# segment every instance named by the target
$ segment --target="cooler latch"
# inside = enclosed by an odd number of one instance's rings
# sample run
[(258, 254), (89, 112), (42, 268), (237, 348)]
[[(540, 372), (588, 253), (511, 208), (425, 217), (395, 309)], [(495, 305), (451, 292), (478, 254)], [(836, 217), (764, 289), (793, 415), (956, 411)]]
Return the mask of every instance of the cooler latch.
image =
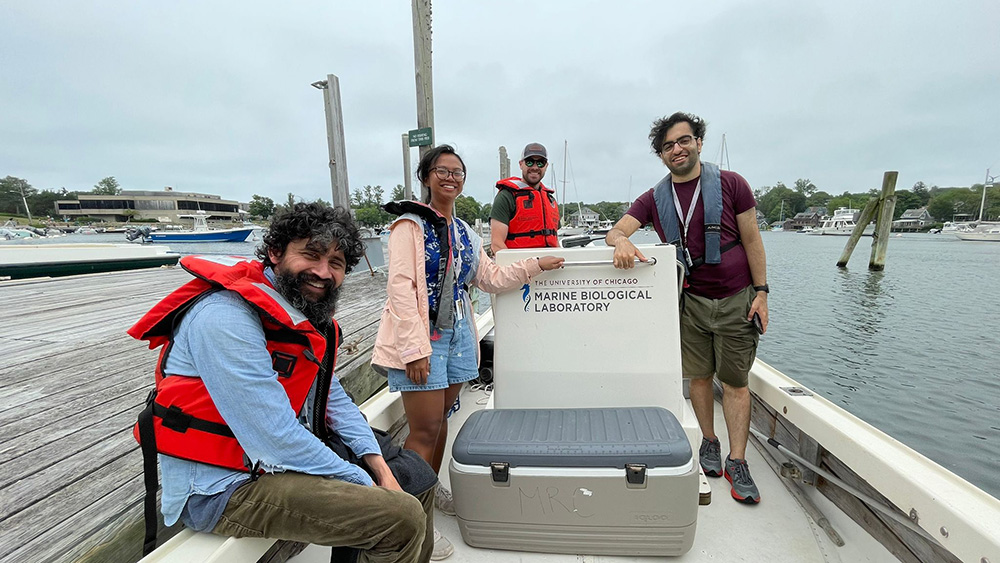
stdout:
[(506, 483), (509, 479), (509, 463), (505, 462), (490, 462), (492, 481), (495, 483)]
[(644, 464), (625, 464), (625, 470), (627, 483), (630, 485), (644, 485), (646, 478), (646, 472), (647, 466)]

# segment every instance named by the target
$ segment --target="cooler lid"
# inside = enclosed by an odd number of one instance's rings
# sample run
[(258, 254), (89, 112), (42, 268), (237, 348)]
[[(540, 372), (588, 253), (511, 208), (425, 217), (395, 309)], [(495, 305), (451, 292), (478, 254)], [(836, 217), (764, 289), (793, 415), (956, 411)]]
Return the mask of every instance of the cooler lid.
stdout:
[(622, 407), (617, 408), (545, 409), (487, 409), (473, 413), (459, 432), (453, 447), (453, 460), (468, 465), (488, 466), (495, 462), (508, 462), (510, 466), (547, 467), (607, 467), (624, 468), (626, 464), (642, 463), (650, 467), (677, 467), (688, 463), (692, 457), (692, 450), (681, 425), (670, 411), (661, 407)]

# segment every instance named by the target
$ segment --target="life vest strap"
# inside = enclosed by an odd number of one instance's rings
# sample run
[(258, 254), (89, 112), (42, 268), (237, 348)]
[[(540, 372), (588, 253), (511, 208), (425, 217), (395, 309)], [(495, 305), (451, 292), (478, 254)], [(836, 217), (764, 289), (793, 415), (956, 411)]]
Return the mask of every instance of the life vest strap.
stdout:
[[(741, 244), (741, 239), (737, 239), (730, 242), (720, 248), (720, 254), (724, 253)], [(702, 256), (692, 259), (692, 263), (690, 267), (689, 266), (689, 271), (694, 269), (704, 264), (705, 263), (704, 256)]]
[(165, 407), (159, 404), (154, 403), (152, 412), (154, 416), (161, 418), (163, 426), (172, 430), (183, 433), (189, 428), (201, 431), (228, 437), (235, 438), (231, 430), (227, 425), (196, 418), (194, 416), (184, 413), (178, 406)]
[(508, 233), (507, 239), (513, 239), (521, 237), (548, 236), (557, 235), (557, 231), (553, 229), (543, 229), (537, 230), (517, 233)]
[(156, 495), (158, 487), (157, 472), (157, 451), (153, 420), (154, 402), (156, 392), (154, 389), (147, 399), (147, 405), (138, 416), (138, 426), (143, 463), (143, 475), (145, 492), (144, 499), (144, 512), (145, 534), (143, 548), (143, 556), (148, 555), (156, 548), (157, 523), (157, 516)]

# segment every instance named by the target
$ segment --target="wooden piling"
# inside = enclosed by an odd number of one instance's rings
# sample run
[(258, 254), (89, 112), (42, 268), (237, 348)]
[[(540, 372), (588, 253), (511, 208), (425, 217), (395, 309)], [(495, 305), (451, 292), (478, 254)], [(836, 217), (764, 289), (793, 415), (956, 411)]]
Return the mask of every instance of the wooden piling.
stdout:
[[(413, 29), (417, 111), (417, 128), (423, 128), (427, 127), (431, 128), (431, 144), (419, 146), (419, 154), (421, 158), (435, 145), (436, 133), (434, 129), (434, 116), (432, 71), (431, 0), (412, 0), (412, 11)], [(429, 195), (428, 187), (421, 184), (421, 201), (426, 200)]]
[(889, 235), (891, 227), (896, 197), (895, 192), (895, 187), (898, 175), (898, 171), (886, 171), (883, 178), (882, 190), (879, 197), (874, 197), (869, 200), (860, 216), (840, 258), (837, 263), (838, 267), (845, 268), (856, 245), (873, 216), (877, 212), (876, 226), (869, 265), (869, 269), (875, 271), (883, 271), (884, 267)]
[(505, 146), (499, 146), (500, 177), (502, 179), (510, 177), (510, 167), (511, 163)]
[(408, 142), (408, 133), (402, 133), (402, 146), (404, 181), (404, 199), (409, 200), (413, 200), (411, 176), (410, 148)]
[(879, 197), (872, 197), (868, 202), (862, 212), (843, 252), (837, 266), (842, 268), (846, 267), (856, 245), (863, 234), (864, 229), (873, 218), (878, 208)]
[(895, 187), (898, 175), (897, 171), (887, 171), (884, 175), (880, 200), (880, 208), (877, 222), (869, 265), (869, 270), (876, 271), (884, 271), (885, 261), (896, 199), (895, 192)]

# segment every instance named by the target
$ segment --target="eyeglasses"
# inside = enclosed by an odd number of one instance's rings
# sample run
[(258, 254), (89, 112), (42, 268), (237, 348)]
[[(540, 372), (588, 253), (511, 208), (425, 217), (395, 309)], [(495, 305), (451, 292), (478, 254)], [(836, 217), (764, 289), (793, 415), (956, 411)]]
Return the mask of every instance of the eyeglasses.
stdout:
[(674, 141), (669, 141), (664, 143), (661, 148), (663, 152), (671, 152), (676, 144), (683, 148), (687, 148), (691, 146), (695, 139), (692, 135), (685, 135)]
[(457, 180), (463, 180), (467, 174), (461, 170), (450, 170), (440, 167), (431, 169), (440, 180), (446, 180), (450, 175)]
[(547, 165), (547, 161), (543, 160), (525, 159), (524, 162), (527, 167), (537, 166), (537, 167), (541, 168)]

